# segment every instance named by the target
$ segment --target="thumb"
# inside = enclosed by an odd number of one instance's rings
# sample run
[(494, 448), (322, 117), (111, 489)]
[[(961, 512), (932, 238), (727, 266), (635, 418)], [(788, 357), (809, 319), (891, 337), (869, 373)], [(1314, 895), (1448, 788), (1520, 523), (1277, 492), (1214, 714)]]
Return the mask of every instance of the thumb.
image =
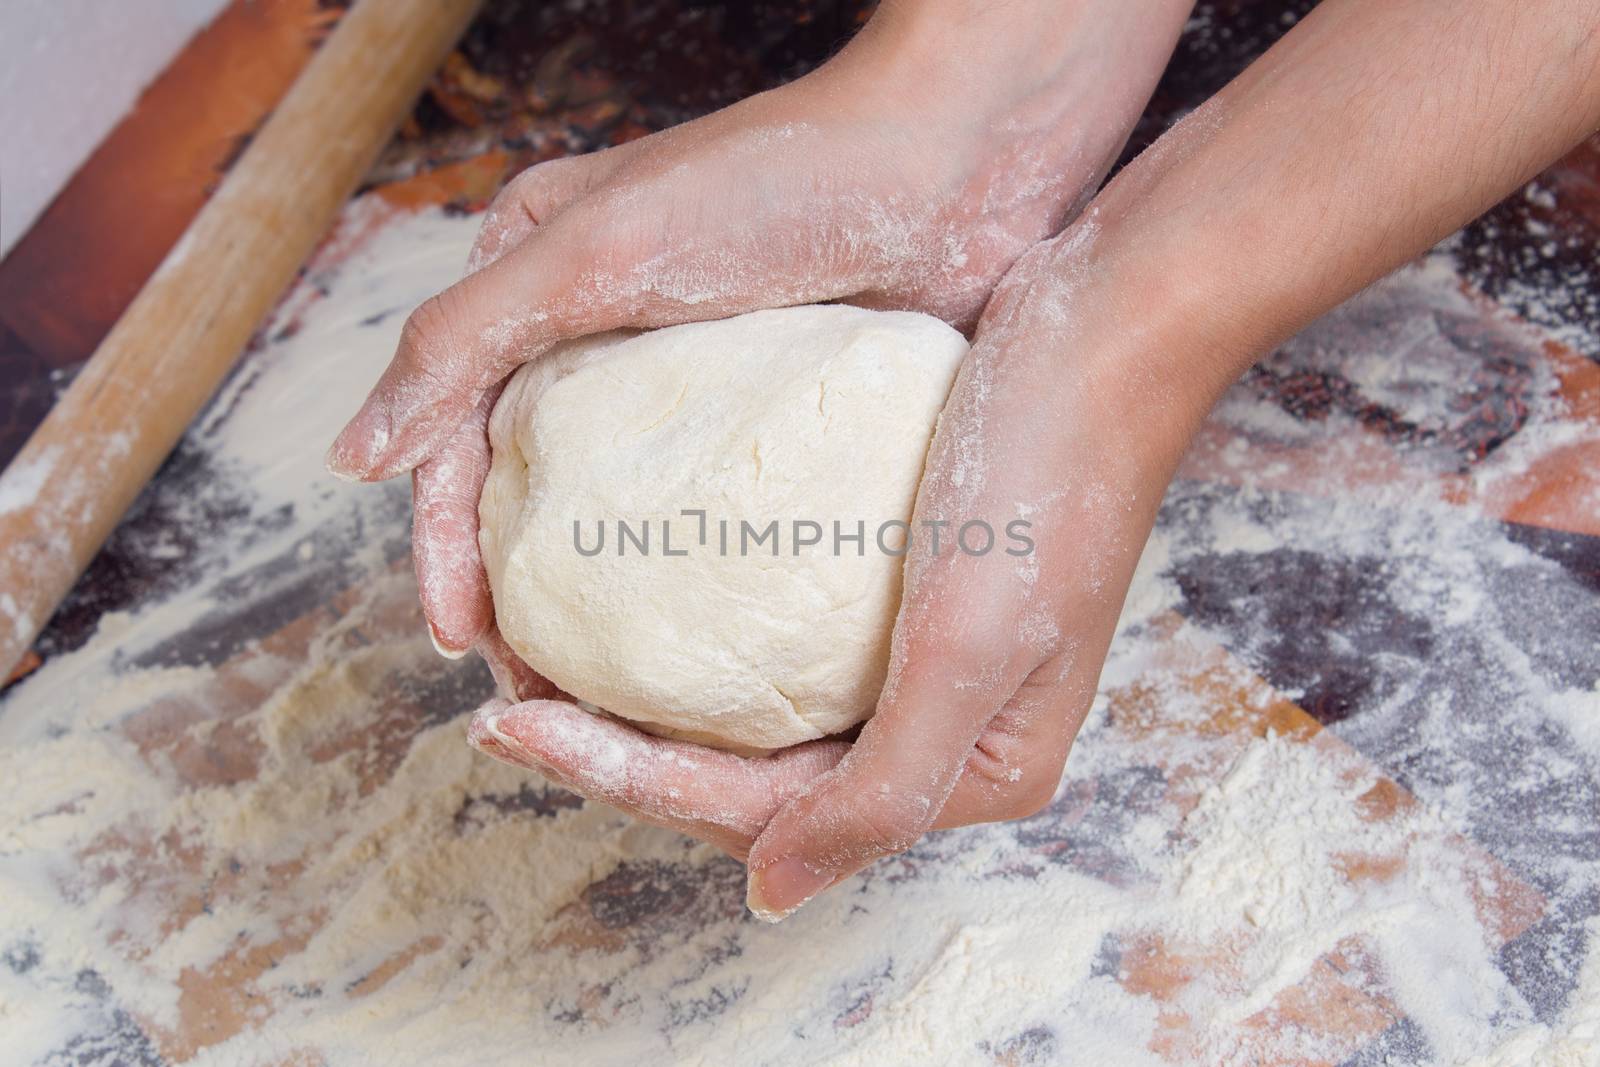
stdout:
[(896, 632), (896, 652), (879, 706), (844, 759), (776, 813), (750, 850), (747, 906), (759, 917), (775, 923), (830, 886), (883, 857), (906, 850), (931, 827), (957, 783), (983, 729), (1029, 672), (1027, 667), (986, 642), (952, 650), (948, 637), (936, 641), (932, 633), (906, 635), (904, 618)]
[(487, 211), (469, 258), (467, 276), (416, 309), (405, 321), (395, 356), (377, 385), (328, 452), (327, 465), (337, 476), (380, 481), (412, 468), (441, 449), (488, 388), (560, 338), (588, 331), (570, 307), (585, 258), (583, 241), (573, 234), (551, 237), (546, 231), (625, 161), (629, 153), (614, 149), (592, 155), (551, 161), (530, 168), (507, 185)]

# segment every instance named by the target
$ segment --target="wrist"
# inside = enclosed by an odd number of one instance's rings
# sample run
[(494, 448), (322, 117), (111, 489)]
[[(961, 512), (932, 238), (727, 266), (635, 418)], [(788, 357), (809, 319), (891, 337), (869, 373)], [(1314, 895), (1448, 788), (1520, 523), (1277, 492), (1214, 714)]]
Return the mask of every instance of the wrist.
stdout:
[(1118, 0), (886, 0), (854, 40), (823, 69), (844, 90), (834, 95), (876, 116), (895, 116), (911, 127), (932, 130), (955, 151), (976, 144), (993, 156), (1026, 156), (1034, 170), (1094, 186), (1111, 165), (1147, 101), (1179, 35), (1194, 0), (1155, 0), (1137, 5)]
[(1059, 236), (1036, 247), (1005, 277), (978, 329), (1030, 358), (1039, 396), (1061, 391), (1079, 399), (1068, 406), (1091, 415), (1097, 426), (1122, 442), (1105, 461), (1110, 466), (1127, 466), (1126, 482), (1165, 482), (1217, 399), (1250, 363), (1248, 330), (1209, 302), (1212, 289), (1191, 263), (1206, 261), (1200, 256), (1153, 254), (1134, 229), (1095, 203)]
[(1029, 98), (1080, 97), (1086, 87), (1104, 80), (1107, 69), (1131, 73), (1148, 65), (1138, 60), (1152, 53), (1159, 73), (1193, 5), (1193, 0), (1152, 0), (1139, 4), (1111, 0), (885, 0), (852, 45), (871, 53), (879, 74), (920, 104), (947, 102), (978, 112), (1005, 110)]

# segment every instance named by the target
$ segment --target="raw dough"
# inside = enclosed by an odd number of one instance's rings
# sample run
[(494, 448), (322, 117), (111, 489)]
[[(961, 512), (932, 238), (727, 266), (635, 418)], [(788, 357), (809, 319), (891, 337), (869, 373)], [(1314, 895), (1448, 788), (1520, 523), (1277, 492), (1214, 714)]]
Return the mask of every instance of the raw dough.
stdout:
[[(508, 385), (490, 419), (493, 460), (480, 505), (480, 539), (501, 632), (517, 654), (566, 692), (656, 731), (740, 751), (770, 750), (844, 730), (871, 715), (885, 675), (891, 627), (900, 600), (902, 560), (876, 544), (882, 523), (909, 520), (929, 441), (967, 345), (959, 333), (930, 316), (828, 305), (771, 310), (637, 334), (617, 333), (577, 341), (523, 367)], [(637, 536), (648, 522), (648, 555), (620, 537), (619, 519)], [(779, 552), (754, 538), (776, 519)], [(833, 540), (835, 519), (846, 537), (864, 529), (864, 545)], [(794, 522), (817, 522), (822, 543), (796, 548), (816, 532)], [(883, 543), (897, 550), (903, 534), (890, 527)], [(721, 551), (721, 522), (727, 522), (728, 551)], [(705, 544), (699, 517), (680, 513), (703, 508)]]

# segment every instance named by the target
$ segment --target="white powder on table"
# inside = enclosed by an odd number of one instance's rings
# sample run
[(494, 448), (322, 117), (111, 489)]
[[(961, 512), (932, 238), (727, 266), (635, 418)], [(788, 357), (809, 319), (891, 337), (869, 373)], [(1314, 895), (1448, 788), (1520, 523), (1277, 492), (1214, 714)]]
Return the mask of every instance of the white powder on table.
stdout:
[[(1408, 522), (1388, 522), (1369, 502), (1331, 511), (1207, 495), (1191, 510), (1182, 490), (1148, 550), (1093, 714), (1051, 811), (1033, 821), (940, 834), (770, 928), (744, 915), (742, 869), (704, 847), (569, 797), (465, 747), (462, 718), (480, 676), (432, 656), (403, 558), (404, 487), (349, 487), (321, 475), (321, 450), (381, 367), (409, 306), (454, 278), (474, 223), (429, 216), (391, 226), (344, 269), (312, 268), (333, 295), (290, 302), (299, 331), (255, 354), (204, 419), (199, 437), (250, 500), (250, 521), (206, 550), (188, 584), (131, 614), (108, 617), (85, 648), (56, 658), (7, 696), (0, 719), (1, 1014), (10, 1055), (26, 1063), (69, 1048), (89, 1063), (94, 1040), (130, 1059), (141, 1028), (168, 1058), (194, 1062), (621, 1062), (654, 1056), (701, 1063), (1138, 1063), (1340, 1060), (1404, 1024), (1418, 1035), (1397, 1060), (1587, 1063), (1600, 1053), (1592, 899), (1600, 880), (1591, 860), (1550, 855), (1515, 873), (1464, 839), (1475, 809), (1510, 796), (1481, 774), (1460, 794), (1419, 781), (1420, 801), (1374, 816), (1387, 778), (1331, 735), (1255, 737), (1228, 716), (1264, 715), (1272, 696), (1225, 656), (1199, 676), (1172, 656), (1213, 648), (1200, 627), (1158, 624), (1185, 596), (1172, 577), (1206, 555), (1264, 558), (1287, 543), (1337, 559), (1392, 558), (1400, 608), (1435, 614), (1480, 639), (1509, 687), (1505, 716), (1532, 734), (1561, 731), (1543, 761), (1557, 785), (1593, 781), (1599, 755), (1594, 694), (1552, 684), (1498, 639), (1515, 632), (1486, 577), (1492, 566), (1552, 569), (1463, 510), (1419, 503)], [(1553, 962), (1566, 994), (1553, 1007), (1531, 1004), (1501, 964), (1502, 936), (1532, 921), (1563, 923), (1580, 948)], [(183, 653), (242, 612), (274, 637), (218, 654), (225, 667)], [(271, 615), (299, 572), (316, 566), (331, 608)], [(1454, 755), (1446, 710), (1417, 724), (1434, 750)], [(1336, 988), (1309, 1016), (1292, 1013), (1297, 996)]]

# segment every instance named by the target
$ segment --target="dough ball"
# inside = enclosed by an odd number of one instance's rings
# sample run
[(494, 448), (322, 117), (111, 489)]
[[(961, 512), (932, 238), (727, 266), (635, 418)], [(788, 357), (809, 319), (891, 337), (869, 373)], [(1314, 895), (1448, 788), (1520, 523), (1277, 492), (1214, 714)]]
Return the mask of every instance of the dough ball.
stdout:
[[(659, 733), (744, 752), (775, 749), (841, 731), (870, 716), (886, 674), (891, 630), (901, 595), (902, 560), (876, 544), (882, 523), (909, 520), (931, 435), (967, 346), (961, 335), (932, 316), (808, 305), (638, 333), (613, 333), (570, 343), (518, 370), (490, 417), (492, 463), (480, 504), (480, 539), (500, 631), (523, 660), (570, 694)], [(864, 545), (834, 540), (834, 522), (846, 537), (864, 531)], [(890, 527), (883, 542), (898, 551), (904, 530)], [(822, 543), (801, 547), (816, 532), (795, 522), (819, 524)], [(776, 520), (776, 545), (756, 539)]]

